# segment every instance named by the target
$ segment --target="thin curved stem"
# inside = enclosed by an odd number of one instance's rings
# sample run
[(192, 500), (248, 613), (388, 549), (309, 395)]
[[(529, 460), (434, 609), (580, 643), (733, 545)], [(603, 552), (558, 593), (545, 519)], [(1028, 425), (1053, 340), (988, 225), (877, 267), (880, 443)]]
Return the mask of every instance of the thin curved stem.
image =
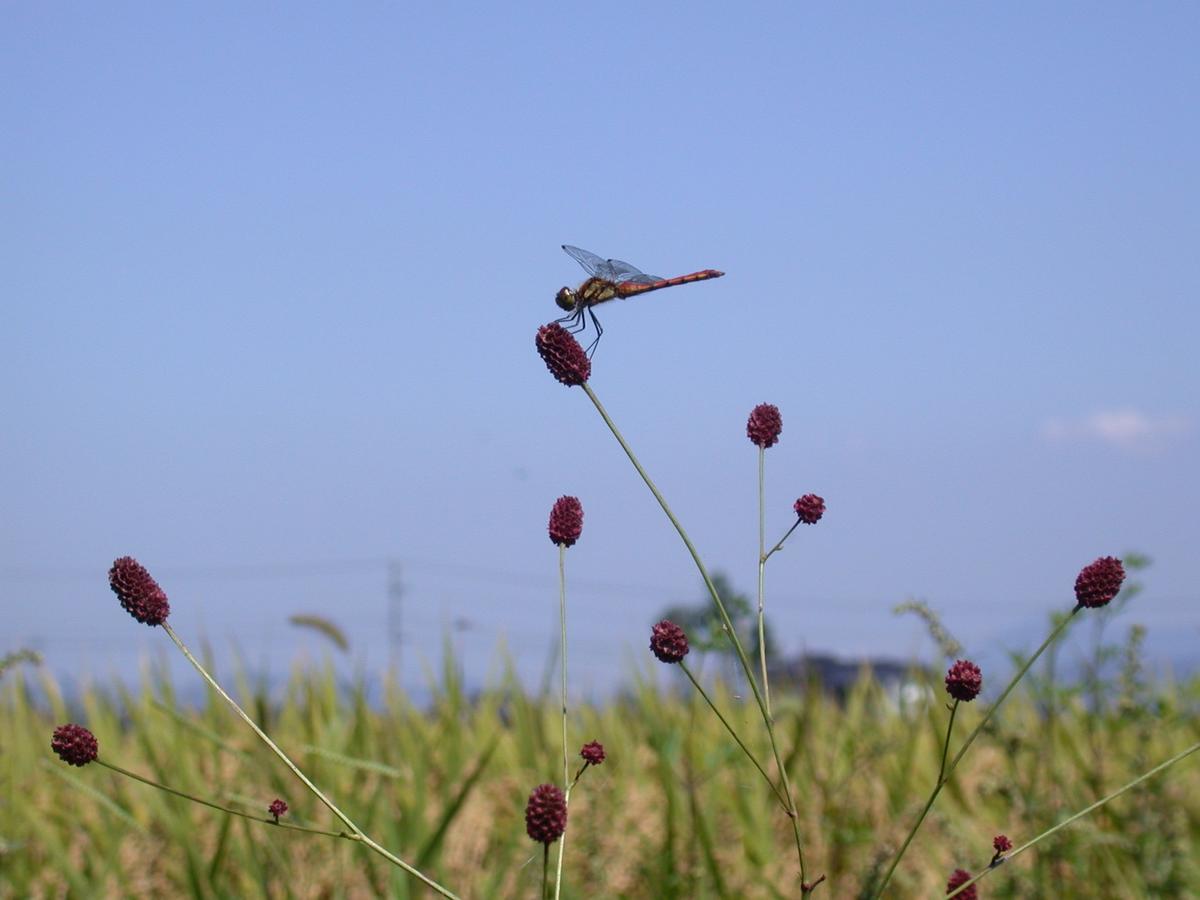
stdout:
[(1192, 754), (1200, 750), (1200, 741), (1163, 762), (1092, 804), (1072, 815), (1001, 857), (987, 868), (946, 896), (950, 898), (959, 895), (962, 891), (982, 878), (1005, 861), (1013, 858), (1077, 820), (1087, 815), (1157, 774)]
[(763, 563), (775, 553), (780, 550), (787, 539), (796, 529), (801, 522), (800, 518), (792, 525), (779, 541), (762, 557)]
[(1021, 667), (997, 700), (989, 708), (975, 728), (968, 736), (950, 764), (949, 771), (951, 774), (970, 746), (986, 726), (995, 713), (1038, 658), (1062, 632), (1076, 614), (1082, 607), (1077, 605), (1060, 621), (1035, 652)]
[(772, 720), (751, 666), (727, 611), (698, 552), (681, 524), (652, 480), (587, 382), (583, 382), (583, 389), (676, 530), (692, 558), (717, 609), (727, 635), (731, 642), (766, 726), (772, 750), (788, 802), (787, 815), (791, 821), (796, 844), (802, 884), (807, 883), (805, 862), (798, 822), (798, 815), (787, 772), (780, 754)]
[(944, 742), (939, 770), (938, 779), (939, 784), (943, 783), (946, 770), (946, 764), (954, 720), (960, 700), (956, 699), (950, 710), (950, 717), (947, 729), (946, 738)]
[(96, 758), (96, 763), (122, 775), (165, 792), (221, 812), (276, 827), (313, 834), (356, 841), (361, 841), (360, 835), (343, 832), (335, 832), (303, 826), (288, 822), (276, 821), (269, 817), (253, 815), (247, 812), (222, 805), (196, 796), (145, 777), (99, 758)]
[(907, 836), (894, 858), (880, 887), (880, 891), (887, 884), (908, 847), (911, 843), (924, 820), (946, 782), (946, 764), (955, 716), (959, 703), (957, 698), (951, 708), (945, 737), (943, 743), (939, 773), (934, 786), (924, 806), (909, 831)]
[(895, 871), (901, 859), (914, 837), (942, 787), (947, 782), (968, 749), (1022, 678), (1037, 659), (1059, 635), (1081, 607), (1077, 605), (1051, 632), (1036, 651), (1018, 670), (1000, 696), (989, 708), (975, 728), (967, 737), (958, 752), (947, 767), (943, 758), (943, 773), (929, 800), (910, 830), (906, 839), (893, 858), (885, 876), (873, 896), (877, 900), (882, 894)]
[(682, 661), (678, 664), (685, 674), (746, 756), (754, 765), (777, 797), (785, 812), (789, 809), (786, 799), (777, 786), (754, 755), (744, 743), (740, 737), (715, 704), (687, 666)]
[(176, 634), (169, 624), (165, 622), (161, 626), (192, 665), (218, 694), (225, 700), (236, 713), (314, 795), (340, 820), (351, 830), (364, 845), (410, 874), (444, 897), (458, 899), (456, 895), (377, 843), (367, 835), (320, 790), (305, 775), (225, 691), (212, 677)]

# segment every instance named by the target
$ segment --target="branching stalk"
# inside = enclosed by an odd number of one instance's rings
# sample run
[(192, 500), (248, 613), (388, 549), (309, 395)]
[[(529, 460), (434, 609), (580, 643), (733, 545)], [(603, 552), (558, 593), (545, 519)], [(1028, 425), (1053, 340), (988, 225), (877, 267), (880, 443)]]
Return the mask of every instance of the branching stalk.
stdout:
[(361, 842), (361, 835), (344, 832), (335, 832), (307, 827), (284, 821), (276, 821), (269, 817), (256, 815), (207, 800), (150, 779), (99, 758), (95, 762), (117, 773), (170, 794), (227, 814), (240, 817), (272, 826), (307, 833)]
[(1200, 750), (1200, 741), (1168, 759), (1104, 797), (1058, 823), (1029, 841), (1017, 847), (947, 895), (948, 899), (957, 896), (968, 887), (974, 884), (1003, 862), (1013, 858), (1062, 829), (1106, 804), (1190, 755)]
[(236, 713), (314, 795), (366, 846), (422, 882), (442, 896), (459, 900), (456, 895), (377, 843), (364, 832), (322, 792), (318, 789), (290, 759), (222, 688), (195, 657), (177, 635), (168, 623), (163, 622), (161, 626), (192, 665), (209, 684), (230, 706)]
[[(583, 382), (583, 389), (676, 530), (692, 558), (717, 609), (763, 718), (788, 803), (787, 813), (792, 825), (801, 873), (802, 884), (807, 882), (802, 842), (799, 830), (798, 817), (788, 775), (780, 754), (772, 720), (751, 666), (728, 613), (699, 554), (682, 525), (673, 513), (663, 496), (647, 473), (588, 383)], [(802, 890), (803, 895), (811, 892)]]
[(785, 812), (789, 809), (787, 800), (754, 755), (744, 743), (733, 727), (726, 719), (685, 663), (681, 661), (679, 665), (693, 685), (747, 757), (751, 761), (775, 794)]
[(1051, 632), (1036, 651), (1018, 670), (1000, 696), (989, 708), (975, 728), (968, 736), (947, 767), (945, 763), (945, 748), (943, 752), (942, 772), (928, 801), (911, 828), (905, 840), (893, 858), (885, 875), (873, 896), (877, 899), (882, 896), (883, 892), (942, 788), (948, 781), (968, 749), (1035, 661), (1061, 633), (1081, 607), (1077, 605)]

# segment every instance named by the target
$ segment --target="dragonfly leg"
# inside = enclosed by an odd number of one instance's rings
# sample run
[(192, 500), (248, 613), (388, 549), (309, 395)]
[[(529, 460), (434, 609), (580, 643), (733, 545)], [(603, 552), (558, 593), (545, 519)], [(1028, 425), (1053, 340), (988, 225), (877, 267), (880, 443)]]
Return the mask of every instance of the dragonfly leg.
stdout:
[(585, 307), (579, 307), (567, 315), (554, 321), (561, 323), (566, 323), (566, 330), (572, 334), (577, 334), (586, 328)]
[(595, 337), (589, 345), (586, 352), (589, 358), (592, 356), (603, 332), (603, 328), (594, 313), (590, 306), (586, 308), (589, 316), (594, 327), (595, 333)]

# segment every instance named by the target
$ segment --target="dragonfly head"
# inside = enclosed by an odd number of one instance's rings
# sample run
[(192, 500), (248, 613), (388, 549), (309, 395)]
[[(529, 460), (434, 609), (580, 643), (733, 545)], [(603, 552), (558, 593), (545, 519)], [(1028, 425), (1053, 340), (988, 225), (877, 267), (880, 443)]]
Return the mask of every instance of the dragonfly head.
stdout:
[(578, 299), (575, 291), (568, 287), (563, 287), (557, 292), (555, 301), (558, 306), (565, 311), (569, 312), (575, 310), (578, 304)]

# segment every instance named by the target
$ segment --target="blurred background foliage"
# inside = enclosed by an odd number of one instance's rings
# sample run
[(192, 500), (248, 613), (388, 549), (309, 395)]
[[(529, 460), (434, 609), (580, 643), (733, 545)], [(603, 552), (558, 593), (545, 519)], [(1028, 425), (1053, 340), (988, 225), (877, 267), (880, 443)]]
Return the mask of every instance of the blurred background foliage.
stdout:
[[(0, 749), (5, 809), (0, 817), (0, 897), (417, 897), (424, 893), (397, 870), (350, 842), (300, 834), (214, 813), (95, 766), (72, 770), (50, 754), (52, 727), (71, 720), (86, 724), (99, 737), (101, 758), (189, 792), (263, 815), (272, 798), (286, 799), (289, 821), (336, 830), (335, 822), (214, 697), (199, 705), (181, 701), (163, 666), (146, 666), (137, 691), (92, 684), (69, 704), (53, 678), (30, 658), (11, 665), (0, 684)], [(528, 693), (510, 671), (487, 690), (470, 696), (448, 651), (442, 671), (430, 675), (431, 702), (419, 708), (397, 690), (375, 699), (362, 680), (345, 681), (332, 664), (295, 668), (283, 689), (272, 691), (242, 670), (223, 673), (248, 711), (369, 834), (464, 897), (537, 896), (541, 854), (524, 833), (522, 810), (532, 787), (560, 777), (559, 717), (553, 695)], [(709, 712), (663, 666), (630, 672), (630, 688), (612, 700), (572, 708), (569, 734), (574, 745), (600, 739), (609, 754), (604, 765), (587, 771), (572, 797), (565, 868), (565, 898), (795, 897), (795, 861), (785, 820), (767, 790)], [(953, 868), (980, 869), (990, 858), (992, 836), (1003, 831), (1019, 844), (1200, 738), (1200, 682), (1149, 681), (1138, 662), (1141, 633), (1134, 627), (1116, 646), (1097, 642), (1097, 664), (1080, 680), (1065, 684), (1048, 661), (980, 738), (939, 800), (888, 892), (890, 896), (937, 896)], [(775, 692), (778, 727), (799, 801), (812, 871), (827, 875), (827, 897), (855, 897), (867, 889), (924, 800), (934, 780), (946, 713), (938, 673), (912, 670), (927, 689), (895, 699), (867, 672), (841, 701), (814, 685)], [(1186, 897), (1200, 895), (1200, 769), (1192, 757), (988, 876), (982, 887), (987, 897)], [(756, 712), (719, 685), (715, 696), (763, 760), (770, 757)], [(960, 710), (960, 739), (982, 714), (978, 703)]]

